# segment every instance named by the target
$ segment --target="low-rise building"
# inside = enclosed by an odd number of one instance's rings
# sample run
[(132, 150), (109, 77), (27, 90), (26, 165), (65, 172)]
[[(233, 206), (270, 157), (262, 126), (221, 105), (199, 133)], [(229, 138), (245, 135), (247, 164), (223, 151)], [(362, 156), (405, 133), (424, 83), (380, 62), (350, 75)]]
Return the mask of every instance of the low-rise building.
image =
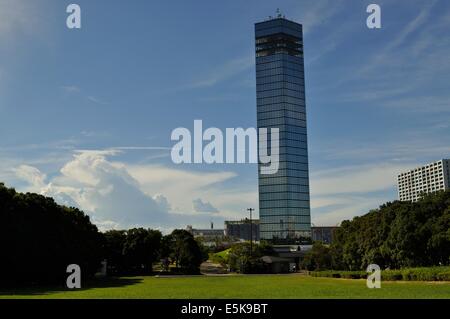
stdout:
[(224, 229), (214, 229), (214, 226), (212, 222), (211, 224), (211, 228), (207, 229), (196, 229), (189, 225), (186, 228), (187, 231), (191, 233), (194, 237), (195, 238), (202, 238), (203, 242), (206, 246), (211, 246), (215, 244), (215, 243), (219, 241), (223, 241), (225, 238), (225, 233)]
[(252, 220), (252, 223), (248, 218), (237, 221), (225, 221), (225, 235), (230, 238), (234, 239), (243, 240), (249, 241), (251, 239), (254, 241), (260, 241), (259, 230), (259, 220)]
[(330, 244), (333, 242), (335, 235), (336, 230), (340, 227), (336, 226), (320, 226), (322, 227), (313, 226), (312, 228), (311, 226), (312, 237), (312, 241), (319, 241), (325, 244)]

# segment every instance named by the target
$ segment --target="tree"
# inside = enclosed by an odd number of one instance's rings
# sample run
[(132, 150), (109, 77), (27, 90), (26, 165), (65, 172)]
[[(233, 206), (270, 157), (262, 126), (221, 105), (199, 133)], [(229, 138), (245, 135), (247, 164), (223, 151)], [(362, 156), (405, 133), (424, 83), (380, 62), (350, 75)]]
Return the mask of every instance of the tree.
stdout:
[(204, 254), (200, 246), (191, 234), (185, 230), (177, 229), (163, 239), (163, 247), (162, 252), (164, 252), (163, 257), (169, 257), (175, 264), (177, 269), (185, 273), (198, 273), (200, 265), (207, 257)]
[(52, 198), (32, 193), (21, 194), (0, 184), (0, 224), (3, 228), (0, 232), (0, 248), (1, 254), (0, 271), (2, 278), (0, 285), (19, 285), (65, 283), (67, 265), (76, 264), (82, 268), (83, 279), (90, 278), (99, 268), (102, 257), (102, 236), (95, 225), (91, 223), (89, 217), (77, 208), (63, 206), (56, 204)]
[(125, 273), (127, 268), (123, 251), (127, 236), (126, 230), (111, 230), (104, 233), (104, 249), (105, 257), (107, 261), (108, 271), (109, 274), (114, 274), (116, 275)]
[(405, 202), (397, 201), (387, 203), (363, 216), (356, 217), (351, 221), (344, 221), (336, 233), (335, 240), (331, 246), (331, 252), (333, 267), (342, 269), (357, 270), (365, 269), (369, 264), (377, 264), (383, 268), (396, 268), (443, 265), (450, 265), (450, 191), (443, 191), (426, 195), (417, 202)]
[(330, 253), (330, 248), (326, 246), (320, 242), (314, 242), (312, 248), (312, 249), (307, 252), (304, 257), (302, 263), (302, 267), (303, 267), (309, 270), (317, 270), (330, 269), (332, 266), (332, 257)]
[(161, 232), (155, 230), (140, 228), (135, 228), (127, 231), (126, 241), (124, 242), (123, 252), (129, 271), (132, 271), (148, 273), (152, 271), (152, 264), (157, 258), (162, 236)]
[(253, 251), (251, 251), (251, 246), (249, 242), (237, 243), (232, 245), (228, 256), (228, 260), (229, 268), (233, 271), (238, 271), (244, 273), (265, 273), (265, 267), (262, 261), (261, 262), (261, 257), (268, 255), (274, 255), (276, 254), (271, 245), (265, 241), (261, 241), (260, 244), (253, 244)]
[(117, 274), (150, 273), (152, 270), (152, 265), (158, 258), (161, 247), (161, 243), (162, 235), (160, 231), (149, 229), (139, 228), (135, 228), (127, 231), (123, 230), (114, 230), (108, 231), (104, 234), (105, 240), (105, 255), (108, 261), (108, 267), (111, 273)]
[(204, 241), (202, 239), (196, 238), (195, 239), (201, 251), (202, 255), (202, 261), (204, 261), (208, 260), (209, 256), (210, 248), (203, 243)]

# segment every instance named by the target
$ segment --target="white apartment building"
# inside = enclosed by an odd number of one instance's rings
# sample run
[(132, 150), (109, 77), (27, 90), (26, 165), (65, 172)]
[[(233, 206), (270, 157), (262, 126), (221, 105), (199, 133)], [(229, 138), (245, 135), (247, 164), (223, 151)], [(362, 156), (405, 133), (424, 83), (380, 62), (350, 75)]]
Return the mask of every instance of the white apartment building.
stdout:
[(399, 199), (402, 201), (418, 201), (423, 193), (432, 193), (437, 191), (450, 189), (450, 159), (443, 159), (405, 172), (398, 175), (398, 187)]

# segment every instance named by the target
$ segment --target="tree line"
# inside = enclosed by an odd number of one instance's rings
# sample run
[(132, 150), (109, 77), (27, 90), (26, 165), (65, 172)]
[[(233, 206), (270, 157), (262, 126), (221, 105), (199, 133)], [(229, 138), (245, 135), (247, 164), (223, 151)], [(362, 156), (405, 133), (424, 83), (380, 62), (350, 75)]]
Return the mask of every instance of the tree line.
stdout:
[(157, 230), (138, 228), (127, 230), (111, 230), (104, 233), (104, 255), (107, 261), (109, 273), (118, 275), (141, 274), (148, 274), (152, 273), (153, 269), (152, 265), (156, 262), (161, 262), (161, 271), (174, 273), (193, 274), (198, 274), (200, 265), (204, 261), (208, 258), (208, 253), (206, 248), (194, 239), (191, 233), (185, 230), (177, 229), (170, 234), (165, 236)]
[[(151, 274), (155, 263), (159, 263), (163, 272), (192, 274), (199, 273), (199, 265), (208, 258), (208, 250), (186, 230), (176, 230), (165, 236), (158, 230), (135, 228), (127, 230), (113, 230), (101, 233), (85, 213), (78, 209), (59, 205), (51, 198), (31, 193), (20, 193), (0, 183), (0, 272), (2, 276), (0, 286), (11, 286), (54, 283), (63, 283), (67, 277), (66, 266), (77, 263), (82, 269), (83, 278), (92, 277), (99, 269), (102, 260), (106, 259), (109, 273), (115, 275)], [(332, 246), (316, 243), (303, 259), (302, 266), (310, 270), (364, 270), (370, 264), (377, 264), (384, 269), (399, 269), (409, 267), (422, 267), (450, 265), (450, 191), (427, 195), (417, 202), (389, 202), (363, 216), (344, 221), (336, 232)], [(261, 256), (275, 254), (271, 246), (264, 243), (255, 246), (251, 253), (248, 243), (232, 245), (227, 262), (230, 269), (245, 272), (264, 272)]]
[(166, 271), (173, 270), (180, 273), (198, 273), (201, 262), (207, 258), (207, 254), (203, 246), (196, 241), (190, 233), (184, 230), (174, 230), (171, 234), (164, 236), (157, 230), (138, 228), (127, 230), (114, 230), (101, 233), (84, 212), (76, 208), (59, 205), (51, 198), (32, 193), (20, 193), (0, 183), (0, 272), (2, 276), (0, 286), (10, 286), (14, 287), (22, 285), (64, 283), (67, 276), (66, 269), (69, 264), (78, 264), (82, 270), (82, 279), (91, 278), (100, 268), (101, 262), (106, 259), (110, 273), (119, 275), (134, 274), (148, 274), (152, 272), (152, 264), (162, 259)]
[(363, 216), (356, 217), (352, 220), (343, 221), (336, 233), (332, 245), (328, 247), (320, 243), (315, 243), (312, 250), (307, 253), (303, 261), (304, 267), (311, 270), (325, 269), (348, 270), (364, 270), (370, 264), (377, 264), (384, 269), (399, 269), (409, 267), (424, 267), (444, 265), (450, 265), (450, 191), (442, 191), (423, 196), (419, 201), (415, 202), (396, 201), (387, 203)]

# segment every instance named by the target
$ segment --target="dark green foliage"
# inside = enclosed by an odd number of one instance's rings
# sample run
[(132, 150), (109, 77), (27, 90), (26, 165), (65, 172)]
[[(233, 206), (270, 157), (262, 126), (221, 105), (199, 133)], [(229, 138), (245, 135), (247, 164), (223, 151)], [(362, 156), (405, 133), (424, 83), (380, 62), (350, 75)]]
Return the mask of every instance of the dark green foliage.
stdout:
[(111, 230), (104, 233), (105, 244), (104, 246), (105, 250), (104, 251), (107, 262), (108, 270), (108, 274), (113, 275), (126, 274), (127, 270), (126, 258), (123, 252), (125, 244), (127, 237), (126, 230)]
[[(429, 267), (407, 268), (399, 270), (381, 270), (381, 279), (385, 281), (394, 281), (398, 280), (409, 281), (450, 281), (450, 266), (441, 266), (437, 267)], [(368, 273), (361, 271), (328, 270), (324, 271), (313, 271), (309, 274), (314, 277), (328, 277), (335, 278), (358, 279), (363, 279), (367, 278)]]
[(202, 240), (198, 240), (196, 237), (196, 241), (201, 251), (202, 255), (202, 261), (204, 261), (208, 260), (210, 252), (210, 249), (208, 247), (204, 245)]
[(331, 246), (332, 268), (336, 269), (357, 270), (365, 269), (370, 264), (377, 264), (383, 269), (387, 268), (396, 269), (411, 267), (450, 265), (450, 191), (428, 195), (416, 203), (397, 201), (383, 205), (378, 209), (360, 217), (356, 217), (351, 221), (344, 221), (336, 234), (335, 240)]
[(175, 230), (170, 234), (166, 236), (162, 236), (161, 232), (155, 230), (139, 228), (135, 228), (127, 231), (120, 231), (114, 230), (104, 233), (105, 237), (106, 257), (108, 261), (108, 270), (110, 274), (126, 275), (143, 274), (147, 274), (152, 272), (152, 264), (159, 260), (163, 260), (162, 266), (165, 271), (169, 271), (170, 263), (175, 263), (175, 269), (171, 269), (173, 273), (192, 274), (197, 274), (201, 263), (208, 258), (208, 251), (201, 243), (197, 242), (191, 234), (184, 230)]
[(161, 246), (162, 235), (160, 231), (149, 229), (139, 228), (135, 228), (127, 231), (112, 230), (105, 233), (105, 256), (108, 262), (108, 269), (110, 274), (148, 274), (152, 272), (152, 264), (157, 260)]
[(342, 270), (338, 271), (334, 270), (326, 270), (324, 271), (311, 271), (309, 274), (314, 277), (325, 277), (334, 278), (355, 279), (360, 279), (367, 278), (367, 273), (363, 271), (346, 271)]
[(200, 264), (207, 259), (207, 253), (187, 230), (176, 229), (171, 234), (164, 237), (162, 241), (161, 257), (169, 258), (175, 265), (178, 272), (189, 274), (194, 274), (199, 273)]
[(148, 230), (141, 228), (136, 228), (128, 230), (123, 252), (129, 269), (135, 270), (138, 272), (148, 273), (152, 271), (152, 265), (157, 259), (160, 247), (162, 235), (160, 231), (149, 229)]
[(304, 257), (301, 263), (302, 268), (309, 270), (317, 270), (330, 269), (332, 266), (332, 257), (330, 253), (330, 248), (326, 246), (320, 242), (315, 242), (312, 247), (312, 249), (307, 252)]
[(99, 269), (102, 254), (102, 236), (91, 222), (88, 216), (78, 209), (57, 205), (53, 199), (36, 194), (29, 193), (25, 194), (19, 193), (0, 184), (0, 272), (2, 276), (0, 285), (10, 285), (15, 286), (37, 284), (57, 283), (64, 284), (67, 276), (66, 269), (69, 264), (78, 264), (81, 268), (83, 280), (91, 276)]
[(235, 271), (243, 273), (263, 273), (268, 272), (265, 265), (261, 260), (261, 257), (266, 256), (271, 256), (276, 255), (273, 249), (272, 245), (264, 241), (259, 244), (253, 244), (253, 252), (250, 248), (251, 246), (249, 242), (233, 244), (229, 252), (228, 257), (228, 265), (231, 271)]

